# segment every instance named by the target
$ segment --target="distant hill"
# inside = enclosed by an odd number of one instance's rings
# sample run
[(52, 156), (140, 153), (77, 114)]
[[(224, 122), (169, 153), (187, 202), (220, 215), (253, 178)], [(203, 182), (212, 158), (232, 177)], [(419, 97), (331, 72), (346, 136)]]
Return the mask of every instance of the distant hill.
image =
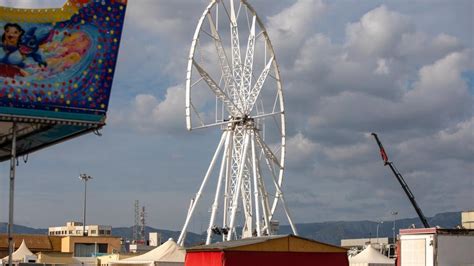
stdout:
[[(340, 245), (340, 240), (350, 238), (363, 238), (376, 237), (377, 222), (371, 221), (330, 221), (332, 222), (310, 223), (296, 224), (299, 235), (304, 237), (331, 244)], [(433, 217), (429, 217), (428, 220), (431, 226), (439, 226), (445, 228), (453, 228), (460, 224), (461, 220), (461, 212), (447, 212), (438, 214)], [(150, 232), (160, 232), (163, 242), (171, 238), (177, 240), (180, 232), (146, 227), (145, 232), (146, 236)], [(405, 219), (400, 219), (395, 221), (397, 232), (399, 228), (407, 228), (413, 224), (418, 228), (423, 227), (418, 218), (409, 218)], [(15, 225), (13, 229), (14, 233), (29, 234), (47, 234), (48, 229), (36, 229), (18, 225)], [(379, 226), (379, 237), (392, 237), (393, 233), (393, 221), (386, 221)], [(112, 229), (112, 234), (127, 239), (132, 239), (133, 227), (118, 227)], [(192, 245), (204, 243), (205, 239), (205, 234), (200, 235), (195, 233), (189, 232), (186, 239), (186, 245)], [(279, 234), (291, 234), (291, 228), (287, 225), (281, 225)], [(0, 223), (0, 233), (7, 233), (7, 228), (6, 223)]]
[[(334, 221), (330, 222), (314, 223), (297, 224), (298, 235), (327, 243), (340, 245), (340, 239), (361, 238), (375, 238), (377, 233), (377, 222), (371, 221)], [(443, 228), (453, 228), (461, 223), (461, 212), (448, 212), (437, 214), (433, 217), (426, 217), (431, 226), (439, 226)], [(395, 225), (397, 230), (401, 228), (407, 228), (414, 224), (418, 228), (423, 227), (418, 217), (414, 218), (400, 219), (395, 221)], [(388, 220), (383, 222), (379, 227), (379, 237), (393, 237), (393, 221)], [(291, 233), (291, 228), (287, 225), (285, 226), (280, 226), (280, 234), (287, 234)]]
[[(158, 232), (161, 234), (163, 242), (169, 240), (167, 239), (172, 238), (176, 241), (178, 240), (180, 232), (178, 231), (174, 231), (159, 229), (152, 228), (147, 226), (145, 229), (145, 235), (148, 236), (149, 232)], [(48, 229), (37, 229), (19, 225), (14, 225), (13, 232), (19, 234), (36, 234), (45, 235), (48, 233)], [(124, 239), (132, 239), (133, 231), (133, 227), (113, 227), (112, 231), (112, 235), (121, 237)], [(190, 232), (187, 235), (185, 244), (188, 245), (200, 244), (204, 242), (203, 236)], [(7, 223), (0, 223), (0, 234), (7, 234)]]
[[(48, 233), (48, 229), (37, 229), (24, 226), (20, 225), (15, 225), (15, 223), (13, 227), (13, 231), (14, 233), (23, 234), (46, 234)], [(7, 227), (7, 223), (4, 223), (0, 222), (0, 233), (7, 233), (8, 228)]]

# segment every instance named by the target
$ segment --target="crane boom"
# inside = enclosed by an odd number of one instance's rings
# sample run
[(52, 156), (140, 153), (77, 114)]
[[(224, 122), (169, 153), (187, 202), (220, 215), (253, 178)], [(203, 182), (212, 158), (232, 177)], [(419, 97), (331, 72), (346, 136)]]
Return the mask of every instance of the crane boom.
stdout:
[(405, 192), (416, 211), (421, 221), (425, 228), (429, 228), (430, 226), (426, 218), (415, 200), (415, 198), (404, 179), (400, 172), (397, 170), (393, 163), (388, 160), (388, 157), (381, 142), (380, 141), (376, 133), (372, 133), (380, 149), (380, 153), (385, 165), (388, 165), (392, 171)]

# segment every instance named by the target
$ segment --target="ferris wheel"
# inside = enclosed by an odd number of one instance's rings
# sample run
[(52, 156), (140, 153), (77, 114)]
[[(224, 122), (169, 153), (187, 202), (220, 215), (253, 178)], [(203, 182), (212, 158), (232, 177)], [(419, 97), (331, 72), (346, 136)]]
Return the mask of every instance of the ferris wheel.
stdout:
[(209, 203), (210, 217), (207, 233), (206, 245), (221, 235), (224, 242), (235, 239), (276, 234), (274, 215), (280, 203), (295, 236), (297, 232), (291, 217), (281, 188), (283, 183), (285, 162), (285, 116), (284, 101), (279, 69), (271, 42), (262, 21), (246, 0), (213, 0), (204, 11), (196, 27), (189, 55), (186, 80), (186, 122), (188, 130), (207, 129), (217, 129), (221, 131), (220, 140), (198, 191), (191, 203), (177, 244), (183, 245), (190, 222), (206, 186), (211, 179), (217, 180), (213, 200)]

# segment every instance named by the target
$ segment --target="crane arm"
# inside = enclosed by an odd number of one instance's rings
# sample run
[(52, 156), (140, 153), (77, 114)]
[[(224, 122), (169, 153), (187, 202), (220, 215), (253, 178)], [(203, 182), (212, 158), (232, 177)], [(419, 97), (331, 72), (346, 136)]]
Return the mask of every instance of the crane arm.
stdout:
[(376, 133), (372, 133), (372, 135), (375, 139), (380, 149), (380, 153), (385, 165), (388, 165), (392, 171), (405, 192), (416, 211), (422, 223), (425, 228), (429, 228), (430, 226), (426, 218), (415, 200), (415, 198), (404, 179), (400, 172), (397, 170), (393, 163), (394, 162), (390, 162), (382, 144), (379, 139)]

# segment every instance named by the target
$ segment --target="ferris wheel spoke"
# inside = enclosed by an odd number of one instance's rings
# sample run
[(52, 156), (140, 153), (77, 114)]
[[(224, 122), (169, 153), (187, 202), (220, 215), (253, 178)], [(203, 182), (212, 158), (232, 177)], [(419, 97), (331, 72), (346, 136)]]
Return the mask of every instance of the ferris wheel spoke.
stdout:
[[(234, 92), (236, 83), (233, 76), (231, 67), (230, 66), (226, 52), (222, 43), (222, 40), (218, 32), (217, 27), (210, 13), (208, 13), (207, 17), (210, 25), (212, 37), (213, 38), (217, 53), (219, 59), (219, 63), (221, 68), (222, 74), (224, 78), (225, 90), (232, 95)], [(240, 102), (244, 102), (239, 93), (238, 96)], [(233, 115), (238, 115), (234, 113)]]
[(194, 130), (207, 128), (219, 126), (224, 125), (230, 123), (227, 121), (222, 121), (224, 122), (220, 122), (209, 124), (205, 124), (201, 123), (201, 126), (195, 127), (193, 128)]
[(246, 111), (251, 111), (262, 89), (266, 79), (270, 70), (270, 68), (273, 62), (274, 57), (271, 57), (265, 67), (262, 71), (259, 77), (254, 86), (250, 92), (248, 98), (248, 105)]
[[(255, 46), (255, 28), (256, 16), (254, 15), (252, 19), (252, 23), (248, 40), (246, 55), (245, 59), (244, 64), (240, 88), (243, 95), (246, 100), (250, 91), (252, 75)], [(249, 100), (245, 101), (246, 105), (244, 106), (244, 110), (247, 111), (249, 110), (247, 104)]]
[[(267, 117), (275, 117), (279, 115), (284, 114), (284, 112), (280, 111), (281, 112), (265, 113), (258, 115), (252, 116), (253, 119), (259, 119)], [(278, 129), (280, 129), (279, 127)]]
[(227, 109), (228, 109), (229, 113), (234, 113), (235, 111), (233, 110), (238, 110), (241, 114), (242, 112), (234, 103), (229, 97), (210, 76), (195, 60), (193, 60), (193, 64), (203, 79), (208, 85), (211, 90), (213, 91), (217, 98), (221, 100), (225, 104)]
[(264, 153), (266, 158), (270, 159), (272, 161), (281, 169), (283, 168), (278, 159), (274, 154), (270, 148), (268, 146), (262, 139), (259, 133), (257, 131), (255, 135), (257, 142), (257, 143), (263, 151)]
[(195, 114), (199, 121), (201, 125), (201, 126), (205, 126), (204, 120), (201, 117), (199, 113), (191, 102), (190, 104), (191, 108)]
[[(234, 4), (234, 0), (231, 0), (230, 3), (231, 7), (230, 16), (231, 43), (232, 55), (233, 76), (235, 82), (235, 86), (232, 92), (232, 99), (243, 98), (241, 92), (235, 87), (241, 84), (242, 76), (242, 70), (241, 53), (240, 48), (239, 33), (237, 19)], [(242, 107), (243, 102), (240, 102), (237, 106)]]

